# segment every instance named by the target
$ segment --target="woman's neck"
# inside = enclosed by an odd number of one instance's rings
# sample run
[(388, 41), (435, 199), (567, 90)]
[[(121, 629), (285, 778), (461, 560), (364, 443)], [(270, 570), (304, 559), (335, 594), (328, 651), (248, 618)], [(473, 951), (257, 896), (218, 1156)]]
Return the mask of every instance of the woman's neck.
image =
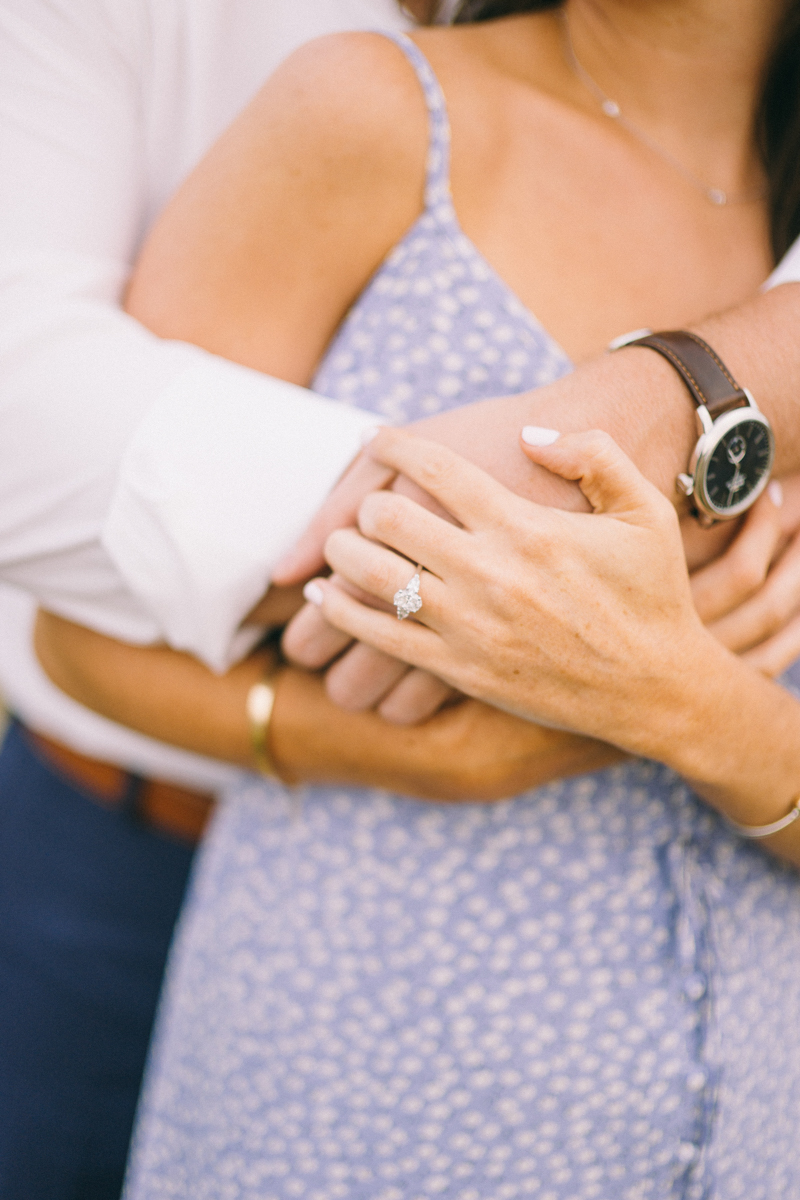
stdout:
[(627, 120), (638, 126), (696, 176), (731, 193), (745, 192), (758, 182), (758, 164), (753, 141), (753, 120), (762, 72), (783, 6), (782, 0), (634, 0), (568, 0), (563, 11), (577, 60), (607, 96), (616, 101)]

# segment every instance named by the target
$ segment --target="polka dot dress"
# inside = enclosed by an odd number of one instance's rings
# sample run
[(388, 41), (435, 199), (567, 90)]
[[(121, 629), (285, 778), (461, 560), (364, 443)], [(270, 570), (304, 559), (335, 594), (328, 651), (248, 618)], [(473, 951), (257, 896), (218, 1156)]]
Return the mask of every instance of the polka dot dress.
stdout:
[[(800, 1200), (795, 1121), (800, 1103), (800, 884), (795, 873), (739, 840), (666, 769), (641, 761), (545, 787), (497, 805), (432, 805), (377, 791), (282, 788), (248, 780), (220, 809), (200, 860), (173, 958), (126, 1189), (126, 1200), (514, 1200), (528, 1196), (544, 1200)], [(426, 210), (362, 293), (331, 346), (314, 386), (327, 395), (403, 422), (469, 401), (548, 383), (569, 369), (569, 361), (464, 236), (450, 201), (447, 115), (436, 79), (413, 42), (395, 39), (418, 73), (432, 115)]]

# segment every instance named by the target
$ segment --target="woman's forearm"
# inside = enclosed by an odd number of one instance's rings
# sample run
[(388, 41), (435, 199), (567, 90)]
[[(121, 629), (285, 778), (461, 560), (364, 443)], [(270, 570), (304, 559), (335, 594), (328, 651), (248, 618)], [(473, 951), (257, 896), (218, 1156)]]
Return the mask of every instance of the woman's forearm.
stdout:
[(470, 699), (445, 709), (421, 726), (393, 727), (374, 712), (342, 712), (327, 697), (322, 679), (299, 670), (289, 670), (281, 677), (273, 722), (273, 750), (287, 781), (380, 787), (426, 799), (453, 801), (499, 800), (562, 777), (600, 769), (622, 759), (621, 751), (593, 739), (541, 727)]
[[(661, 760), (686, 777), (705, 799), (735, 823), (753, 826), (768, 824), (786, 815), (800, 794), (800, 704), (791, 694), (740, 661), (709, 636), (705, 655), (698, 654), (659, 691), (652, 717), (631, 749)], [(794, 826), (768, 840), (770, 848), (800, 864), (800, 831)]]
[[(288, 667), (278, 677), (271, 729), (271, 752), (283, 779), (289, 783), (332, 783), (387, 788), (424, 798), (455, 801), (500, 799), (559, 777), (601, 768), (622, 757), (619, 751), (592, 739), (537, 726), (472, 700), (446, 709), (424, 725), (406, 729), (390, 725), (376, 714), (344, 712), (328, 699), (322, 678)], [(55, 684), (75, 699), (115, 721), (175, 745), (250, 769), (255, 767), (245, 706), (248, 691), (270, 663), (269, 654), (256, 654), (220, 678), (192, 658), (163, 647), (135, 647), (114, 641), (43, 611), (37, 620), (36, 645), (41, 664)]]
[(245, 713), (246, 696), (250, 687), (259, 680), (270, 662), (270, 655), (259, 653), (238, 664), (224, 676), (216, 676), (194, 658), (162, 646), (134, 646), (111, 639), (49, 613), (40, 610), (35, 627), (35, 647), (40, 662), (53, 683), (72, 698), (113, 721), (182, 748), (248, 768), (254, 766), (250, 735)]

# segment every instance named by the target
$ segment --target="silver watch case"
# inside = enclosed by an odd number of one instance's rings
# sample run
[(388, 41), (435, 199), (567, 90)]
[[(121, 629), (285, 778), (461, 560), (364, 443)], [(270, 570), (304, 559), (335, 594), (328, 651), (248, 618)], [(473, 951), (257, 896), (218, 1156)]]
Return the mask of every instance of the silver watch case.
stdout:
[[(699, 522), (707, 526), (721, 520), (734, 519), (747, 510), (764, 490), (769, 482), (775, 451), (774, 435), (769, 422), (758, 408), (749, 389), (744, 390), (750, 407), (730, 410), (714, 420), (705, 405), (696, 408), (699, 437), (689, 464), (688, 473), (677, 476), (678, 490), (684, 495), (691, 498), (697, 510)], [(706, 484), (706, 476), (712, 456), (721, 439), (742, 422), (755, 422), (762, 425), (768, 436), (770, 450), (768, 467), (755, 487), (735, 505), (722, 509), (716, 505), (708, 494)]]

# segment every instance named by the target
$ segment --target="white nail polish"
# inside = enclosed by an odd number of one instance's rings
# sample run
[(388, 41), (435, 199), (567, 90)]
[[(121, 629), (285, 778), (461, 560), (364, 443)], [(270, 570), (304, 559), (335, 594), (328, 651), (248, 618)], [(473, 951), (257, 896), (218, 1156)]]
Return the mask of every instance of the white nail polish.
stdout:
[(768, 493), (773, 505), (777, 508), (782, 507), (784, 498), (782, 486), (778, 480), (772, 480), (768, 486)]
[(361, 435), (361, 441), (362, 447), (366, 447), (377, 435), (382, 427), (377, 425), (368, 428), (363, 431)]
[(559, 431), (543, 427), (531, 426), (525, 426), (522, 431), (522, 440), (527, 444), (533, 446), (547, 446), (552, 444), (559, 439), (560, 435)]
[(324, 593), (319, 584), (312, 580), (306, 583), (303, 589), (303, 597), (309, 602), (320, 608), (324, 600)]

